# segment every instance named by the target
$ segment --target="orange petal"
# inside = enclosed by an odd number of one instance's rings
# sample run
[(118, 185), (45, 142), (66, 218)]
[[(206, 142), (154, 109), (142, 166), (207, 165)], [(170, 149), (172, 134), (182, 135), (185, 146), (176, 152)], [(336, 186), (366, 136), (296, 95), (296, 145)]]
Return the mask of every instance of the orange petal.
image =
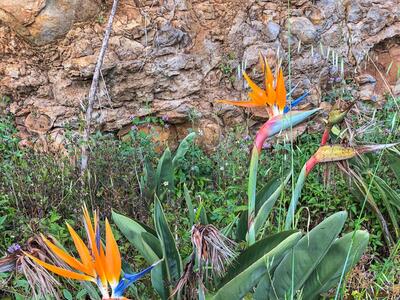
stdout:
[[(83, 209), (85, 226), (87, 233), (93, 256), (94, 256), (94, 267), (97, 274), (99, 276), (101, 281), (103, 285), (107, 284), (106, 276), (105, 275), (104, 266), (100, 257), (98, 249), (96, 243), (95, 232), (92, 226), (92, 223), (86, 205), (84, 205)], [(97, 216), (96, 212), (94, 217), (95, 219), (96, 220)], [(96, 225), (98, 223), (95, 221)]]
[[(50, 250), (66, 263), (71, 267), (82, 272), (86, 273), (87, 269), (83, 264), (73, 257), (52, 243), (42, 235), (41, 236), (42, 238), (45, 243), (50, 249)], [(93, 274), (88, 274), (87, 272), (88, 276)]]
[(243, 72), (243, 75), (252, 91), (252, 94), (255, 95), (256, 95), (257, 99), (263, 99), (264, 103), (265, 102), (266, 96), (266, 94), (264, 90), (260, 88), (257, 84), (254, 83), (246, 73), (247, 72)]
[(253, 103), (254, 101), (255, 106), (266, 106), (268, 99), (267, 95), (265, 93), (262, 95), (261, 96), (257, 94), (252, 91), (249, 94), (248, 92), (248, 96)]
[(106, 266), (107, 270), (106, 274), (109, 282), (111, 286), (118, 284), (119, 279), (121, 271), (121, 258), (117, 243), (116, 242), (109, 223), (106, 218), (106, 260), (107, 264)]
[(94, 264), (92, 256), (90, 254), (89, 250), (82, 240), (72, 227), (67, 223), (67, 226), (74, 243), (78, 253), (85, 268), (86, 268), (85, 272), (86, 274), (90, 274), (95, 277), (96, 276), (96, 272), (94, 268)]
[(276, 102), (279, 109), (280, 110), (282, 111), (284, 108), (286, 104), (286, 97), (287, 93), (286, 91), (282, 69), (280, 69), (279, 74), (277, 79), (276, 90)]
[(267, 103), (271, 106), (275, 105), (277, 96), (275, 90), (273, 88), (272, 84), (268, 84), (267, 90), (268, 92), (268, 101)]
[[(99, 264), (101, 264), (103, 269), (105, 281), (107, 278), (106, 274), (107, 270), (106, 266), (107, 266), (106, 258), (102, 244), (100, 240), (98, 241), (99, 245), (98, 247), (99, 257)], [(98, 216), (96, 211), (95, 210), (94, 217), (94, 222), (96, 239), (101, 236), (100, 235), (99, 230), (100, 230)]]
[(270, 84), (272, 87), (274, 83), (274, 79), (273, 74), (268, 63), (266, 58), (264, 57), (266, 69), (265, 72), (265, 83), (266, 91), (269, 84)]
[(252, 100), (253, 101), (241, 101), (223, 100), (217, 100), (217, 102), (226, 104), (231, 105), (233, 105), (243, 107), (255, 107), (260, 106)]
[(91, 222), (89, 213), (87, 209), (86, 204), (84, 204), (83, 211), (84, 219), (84, 223), (88, 238), (90, 246), (93, 252), (96, 250), (97, 250), (95, 240), (95, 235), (94, 230), (92, 226), (92, 222)]
[(34, 262), (48, 270), (54, 273), (63, 277), (71, 279), (87, 281), (91, 281), (95, 282), (95, 278), (92, 277), (87, 275), (75, 272), (58, 267), (55, 266), (44, 262), (29, 254), (24, 252), (24, 254), (34, 261)]

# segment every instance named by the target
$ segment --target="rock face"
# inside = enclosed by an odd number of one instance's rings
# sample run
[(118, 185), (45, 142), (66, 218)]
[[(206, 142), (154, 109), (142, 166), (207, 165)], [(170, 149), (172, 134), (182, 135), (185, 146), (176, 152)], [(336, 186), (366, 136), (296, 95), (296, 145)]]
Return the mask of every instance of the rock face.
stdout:
[[(275, 0), (271, 1), (161, 0), (157, 1), (137, 0), (121, 0), (103, 67), (98, 99), (93, 116), (93, 128), (115, 133), (122, 137), (130, 126), (132, 118), (149, 116), (164, 117), (170, 127), (159, 131), (170, 139), (183, 137), (192, 123), (203, 133), (200, 143), (207, 149), (213, 149), (225, 127), (243, 122), (246, 116), (243, 109), (217, 104), (214, 99), (242, 99), (246, 97), (242, 79), (237, 76), (237, 66), (247, 68), (256, 80), (262, 78), (256, 67), (259, 52), (264, 53), (275, 68), (277, 55), (283, 59), (283, 66), (286, 70), (290, 47), (292, 83), (298, 85), (295, 96), (306, 90), (312, 92), (307, 101), (310, 105), (319, 106), (321, 92), (330, 86), (329, 81), (338, 76), (337, 70), (342, 60), (345, 73), (348, 77), (360, 77), (360, 98), (370, 100), (384, 91), (382, 81), (374, 66), (367, 61), (368, 56), (379, 61), (378, 67), (385, 72), (388, 65), (392, 64), (388, 84), (395, 86), (397, 69), (400, 65), (400, 6), (398, 0), (363, 0), (347, 1), (325, 0), (315, 1), (305, 0), (293, 1), (289, 17), (286, 2)], [(83, 115), (82, 108), (85, 104), (112, 0), (0, 0), (0, 96), (10, 98), (9, 109), (16, 117), (16, 122), (25, 145), (35, 140), (48, 141), (50, 149), (59, 149), (66, 128), (78, 132)], [(253, 111), (253, 124), (266, 118), (265, 111)]]

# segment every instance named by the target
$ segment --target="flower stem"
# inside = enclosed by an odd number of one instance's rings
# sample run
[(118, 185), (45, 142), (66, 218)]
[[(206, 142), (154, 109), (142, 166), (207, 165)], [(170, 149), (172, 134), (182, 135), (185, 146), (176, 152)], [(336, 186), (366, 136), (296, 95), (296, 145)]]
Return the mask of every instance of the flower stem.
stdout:
[(248, 238), (247, 236), (249, 246), (255, 243), (255, 229), (254, 225), (256, 200), (256, 194), (257, 172), (258, 167), (259, 151), (255, 145), (252, 150), (250, 165), (249, 171), (248, 190)]

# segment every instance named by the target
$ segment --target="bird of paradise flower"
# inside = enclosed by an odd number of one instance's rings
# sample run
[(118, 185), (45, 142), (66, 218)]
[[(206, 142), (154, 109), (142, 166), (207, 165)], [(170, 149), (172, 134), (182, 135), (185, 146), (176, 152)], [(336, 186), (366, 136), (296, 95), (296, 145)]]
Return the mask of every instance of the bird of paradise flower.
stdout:
[(275, 79), (267, 60), (266, 57), (260, 54), (260, 62), (264, 77), (264, 89), (254, 83), (244, 70), (243, 75), (247, 83), (251, 90), (248, 94), (250, 101), (216, 100), (220, 103), (250, 108), (258, 107), (262, 107), (266, 108), (269, 118), (269, 119), (260, 129), (257, 133), (255, 143), (259, 153), (261, 151), (264, 141), (268, 138), (292, 126), (294, 126), (302, 122), (317, 111), (317, 109), (306, 111), (292, 111), (292, 108), (296, 106), (309, 95), (308, 91), (290, 103), (287, 103), (287, 98), (294, 90), (287, 94), (282, 68), (279, 68), (277, 79)]
[[(83, 281), (89, 281), (95, 283), (98, 287), (102, 295), (102, 299), (128, 299), (122, 296), (126, 289), (135, 282), (151, 271), (160, 261), (153, 264), (140, 272), (132, 274), (125, 273), (121, 279), (121, 256), (109, 223), (106, 218), (105, 225), (106, 239), (104, 248), (101, 242), (100, 237), (99, 217), (96, 211), (94, 213), (93, 228), (88, 209), (84, 205), (83, 210), (84, 223), (88, 240), (88, 247), (71, 226), (67, 224), (68, 229), (80, 258), (80, 261), (52, 243), (42, 235), (42, 239), (52, 252), (61, 259), (75, 271), (65, 269), (45, 262), (35, 257), (28, 253), (24, 253), (37, 264), (58, 275), (66, 278)], [(111, 288), (111, 297), (109, 292)]]
[(308, 94), (307, 92), (287, 105), (288, 94), (285, 85), (283, 71), (279, 67), (278, 75), (275, 81), (272, 72), (266, 58), (260, 54), (261, 68), (264, 74), (264, 89), (260, 87), (252, 81), (245, 71), (243, 75), (251, 90), (248, 96), (251, 100), (247, 101), (217, 100), (221, 103), (244, 107), (265, 107), (269, 116), (269, 120), (258, 130), (255, 138), (251, 156), (248, 189), (248, 233), (247, 238), (249, 245), (255, 243), (255, 231), (254, 227), (256, 190), (257, 173), (259, 157), (266, 139), (273, 136), (282, 131), (297, 125), (304, 121), (320, 109), (319, 108), (306, 111), (293, 111), (292, 108), (300, 103)]

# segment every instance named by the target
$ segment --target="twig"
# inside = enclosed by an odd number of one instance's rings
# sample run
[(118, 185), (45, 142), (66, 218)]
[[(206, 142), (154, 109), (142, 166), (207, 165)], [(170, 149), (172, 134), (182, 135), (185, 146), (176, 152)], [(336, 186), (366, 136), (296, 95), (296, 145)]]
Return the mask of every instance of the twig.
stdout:
[(115, 16), (119, 0), (114, 0), (111, 12), (109, 18), (105, 33), (103, 39), (102, 44), (98, 58), (96, 64), (93, 76), (91, 87), (89, 93), (85, 119), (85, 127), (83, 133), (82, 139), (81, 154), (81, 174), (83, 174), (87, 168), (88, 164), (88, 145), (90, 133), (90, 128), (93, 109), (94, 104), (99, 84), (100, 73), (104, 58), (108, 45), (113, 23), (114, 16)]

